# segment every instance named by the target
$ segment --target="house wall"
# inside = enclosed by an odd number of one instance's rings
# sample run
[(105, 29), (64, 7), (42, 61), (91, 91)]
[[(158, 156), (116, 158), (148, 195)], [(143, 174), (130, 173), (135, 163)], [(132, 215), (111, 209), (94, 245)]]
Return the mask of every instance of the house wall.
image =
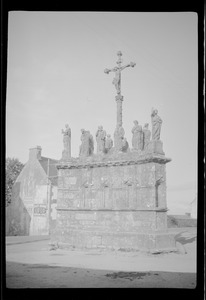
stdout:
[(12, 200), (11, 204), (7, 207), (6, 208), (6, 235), (10, 235), (14, 236), (19, 235), (29, 235), (31, 219), (31, 215), (26, 208), (22, 199), (20, 196), (20, 189), (21, 183), (17, 181), (14, 185), (12, 193)]
[[(38, 160), (39, 159), (30, 159), (24, 167), (17, 179), (13, 187), (12, 198), (11, 203), (6, 210), (6, 235), (48, 235), (50, 230), (50, 219), (53, 227), (56, 221), (55, 212), (54, 214), (56, 199), (56, 191), (57, 187), (50, 188), (50, 187), (47, 183), (47, 177), (45, 173)], [(50, 212), (52, 213), (52, 217), (48, 218), (49, 208), (48, 206), (50, 197), (51, 197), (51, 201), (52, 209)]]
[(50, 219), (50, 234), (53, 231), (56, 226), (57, 214), (57, 209), (56, 211), (57, 205), (57, 186), (52, 186), (51, 200), (51, 204)]

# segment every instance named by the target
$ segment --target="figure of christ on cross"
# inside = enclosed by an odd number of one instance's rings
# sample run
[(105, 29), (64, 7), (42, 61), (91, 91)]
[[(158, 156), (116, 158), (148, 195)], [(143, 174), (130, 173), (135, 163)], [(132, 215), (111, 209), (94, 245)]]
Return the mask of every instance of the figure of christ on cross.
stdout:
[(115, 76), (112, 83), (114, 84), (117, 91), (117, 93), (120, 97), (121, 93), (121, 71), (128, 67), (133, 67), (137, 64), (133, 62), (129, 62), (131, 63), (124, 66), (121, 66), (122, 61), (121, 56), (122, 56), (122, 52), (120, 51), (117, 52), (118, 58), (117, 65), (119, 66), (112, 68), (114, 69), (106, 69), (103, 71), (107, 74), (109, 74), (109, 72), (115, 72)]

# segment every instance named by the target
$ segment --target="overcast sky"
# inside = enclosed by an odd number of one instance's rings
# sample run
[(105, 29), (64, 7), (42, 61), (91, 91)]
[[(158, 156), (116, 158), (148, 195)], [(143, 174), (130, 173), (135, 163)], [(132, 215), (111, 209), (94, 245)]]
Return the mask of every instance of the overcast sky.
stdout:
[(144, 13), (140, 12), (124, 13), (106, 12), (18, 12), (9, 12), (8, 43), (7, 98), (6, 107), (6, 156), (19, 158), (21, 162), (26, 163), (28, 159), (29, 149), (39, 144), (42, 148), (42, 155), (60, 160), (63, 148), (63, 138), (61, 132), (67, 122), (72, 130), (72, 156), (77, 157), (79, 152), (81, 128), (88, 130), (95, 136), (98, 126), (103, 125), (104, 129), (113, 136), (116, 124), (116, 104), (115, 99), (116, 91), (112, 81), (115, 73), (105, 74), (103, 69), (115, 67), (117, 59), (117, 51), (122, 50), (123, 65), (135, 61), (137, 65), (133, 68), (126, 68), (122, 73), (123, 117), (123, 126), (125, 130), (125, 135), (131, 147), (133, 121), (137, 119), (142, 126), (148, 122), (151, 130), (151, 107), (157, 108), (163, 122), (161, 134), (165, 155), (173, 160), (167, 164), (167, 173), (168, 201), (169, 213), (185, 213), (196, 194), (197, 176), (197, 119), (198, 95), (197, 14), (190, 12)]

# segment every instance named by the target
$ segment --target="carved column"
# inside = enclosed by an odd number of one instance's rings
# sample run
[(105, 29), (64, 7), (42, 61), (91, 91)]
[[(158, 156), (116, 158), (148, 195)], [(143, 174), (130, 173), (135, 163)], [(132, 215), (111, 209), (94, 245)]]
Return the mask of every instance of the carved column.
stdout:
[(119, 95), (118, 94), (115, 98), (117, 103), (117, 126), (122, 126), (122, 106), (123, 96)]

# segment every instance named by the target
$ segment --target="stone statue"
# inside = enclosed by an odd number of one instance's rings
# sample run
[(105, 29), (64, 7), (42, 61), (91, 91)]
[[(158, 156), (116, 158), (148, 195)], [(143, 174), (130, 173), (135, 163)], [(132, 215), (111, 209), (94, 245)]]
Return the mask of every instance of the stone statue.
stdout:
[(113, 146), (113, 141), (110, 134), (107, 134), (106, 140), (105, 143), (105, 152), (108, 153), (109, 151)]
[(63, 159), (67, 159), (71, 157), (71, 129), (70, 129), (68, 124), (65, 125), (65, 129), (64, 131), (62, 128), (63, 138), (64, 149), (62, 153), (62, 157)]
[(127, 151), (129, 147), (129, 145), (126, 138), (124, 137), (122, 141), (122, 149), (120, 149), (124, 152), (128, 152)]
[(81, 143), (79, 155), (81, 157), (87, 157), (92, 155), (94, 150), (94, 143), (93, 138), (89, 131), (84, 130), (86, 129), (81, 129), (82, 135), (81, 134), (81, 139), (82, 145)]
[(117, 125), (117, 126), (114, 133), (114, 146), (117, 151), (122, 151), (123, 141), (125, 132), (124, 131), (123, 127), (119, 125)]
[(132, 62), (131, 63), (124, 66), (121, 66), (122, 61), (121, 57), (122, 55), (121, 51), (119, 51), (117, 52), (118, 58), (117, 65), (119, 66), (112, 68), (114, 69), (106, 69), (103, 71), (107, 74), (109, 74), (109, 72), (115, 72), (115, 76), (112, 82), (115, 86), (118, 95), (121, 95), (121, 71), (128, 67), (134, 67), (136, 64)]
[(143, 137), (142, 126), (138, 124), (138, 122), (136, 119), (134, 122), (134, 127), (132, 129), (133, 136), (132, 139), (132, 147), (136, 150), (143, 150)]
[(106, 132), (107, 131), (103, 130), (103, 126), (98, 126), (98, 129), (96, 133), (97, 149), (97, 153), (104, 153), (105, 149), (105, 142), (106, 136)]
[(158, 116), (158, 110), (152, 108), (151, 118), (152, 126), (152, 140), (160, 140), (160, 135), (162, 123), (162, 119)]
[(143, 147), (145, 151), (148, 147), (150, 141), (151, 133), (151, 132), (148, 128), (149, 124), (147, 123), (146, 123), (143, 128)]
[(94, 151), (94, 142), (93, 137), (89, 131), (88, 130), (89, 140), (89, 155), (92, 155)]

